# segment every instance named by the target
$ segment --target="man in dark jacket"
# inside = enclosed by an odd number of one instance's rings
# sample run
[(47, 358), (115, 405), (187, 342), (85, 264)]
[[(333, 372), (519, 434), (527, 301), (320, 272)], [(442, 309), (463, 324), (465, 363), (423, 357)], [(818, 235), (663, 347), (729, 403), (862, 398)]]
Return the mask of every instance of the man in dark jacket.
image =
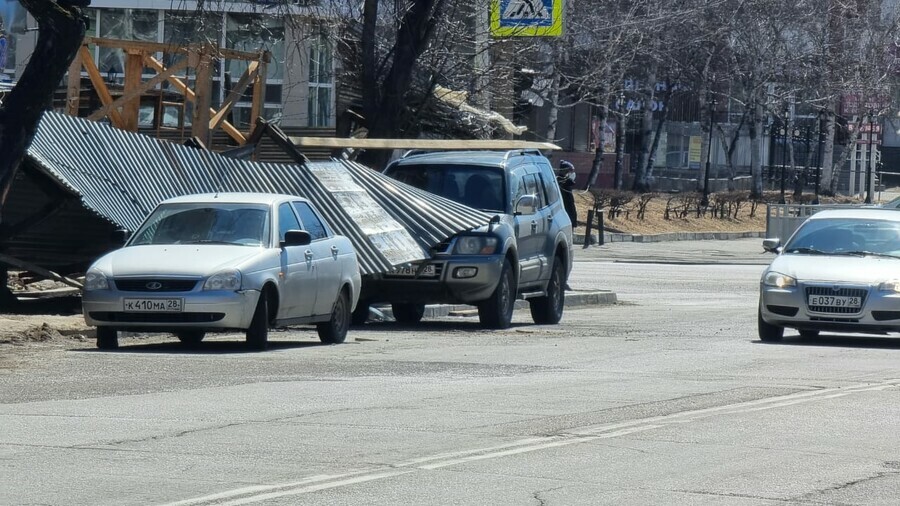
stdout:
[(562, 198), (566, 212), (570, 218), (573, 228), (578, 225), (577, 214), (573, 191), (575, 187), (575, 183), (576, 175), (574, 165), (570, 162), (562, 160), (559, 165), (559, 169), (557, 172), (557, 180), (562, 194)]

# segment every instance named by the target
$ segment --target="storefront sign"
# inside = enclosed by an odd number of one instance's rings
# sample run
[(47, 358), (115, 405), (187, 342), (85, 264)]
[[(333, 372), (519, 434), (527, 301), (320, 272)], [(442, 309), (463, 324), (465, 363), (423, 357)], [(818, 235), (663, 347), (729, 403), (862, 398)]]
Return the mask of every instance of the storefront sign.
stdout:
[(690, 136), (688, 158), (689, 168), (694, 169), (700, 169), (702, 142), (701, 136)]
[(561, 36), (562, 29), (563, 0), (492, 0), (490, 10), (491, 34), (495, 37), (534, 36)]

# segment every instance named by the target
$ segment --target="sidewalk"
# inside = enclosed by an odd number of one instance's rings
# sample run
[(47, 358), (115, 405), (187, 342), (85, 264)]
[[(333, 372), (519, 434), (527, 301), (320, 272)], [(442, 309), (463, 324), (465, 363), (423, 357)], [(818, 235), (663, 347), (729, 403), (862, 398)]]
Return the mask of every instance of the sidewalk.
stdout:
[(688, 264), (700, 265), (713, 264), (767, 265), (775, 256), (762, 250), (762, 238), (742, 238), (730, 240), (687, 240), (656, 242), (611, 242), (601, 246), (595, 245), (584, 248), (579, 244), (574, 251), (574, 262), (587, 261), (602, 261), (644, 263)]

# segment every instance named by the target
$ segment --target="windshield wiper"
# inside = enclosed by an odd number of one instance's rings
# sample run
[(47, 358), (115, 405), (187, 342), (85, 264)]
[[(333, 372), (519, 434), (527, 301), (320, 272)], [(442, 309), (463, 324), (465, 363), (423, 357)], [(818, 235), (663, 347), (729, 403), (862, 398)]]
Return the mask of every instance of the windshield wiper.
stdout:
[(859, 256), (863, 257), (866, 256), (873, 256), (891, 258), (896, 259), (900, 258), (899, 256), (889, 254), (869, 251), (863, 250), (853, 250), (855, 251), (839, 252), (834, 254), (838, 255)]
[(213, 240), (198, 240), (194, 241), (190, 241), (181, 244), (211, 244), (232, 245), (236, 245), (236, 243), (231, 242), (227, 241)]
[(810, 254), (815, 255), (825, 255), (830, 253), (813, 248), (805, 247), (795, 247), (797, 248), (792, 248), (786, 251), (786, 253)]

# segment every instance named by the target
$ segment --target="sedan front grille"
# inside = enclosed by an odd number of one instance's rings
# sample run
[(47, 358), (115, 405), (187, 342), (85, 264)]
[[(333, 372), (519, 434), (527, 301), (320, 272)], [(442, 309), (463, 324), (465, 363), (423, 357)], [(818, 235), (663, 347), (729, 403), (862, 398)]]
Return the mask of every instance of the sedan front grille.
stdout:
[(819, 313), (838, 314), (856, 314), (860, 312), (865, 305), (868, 292), (865, 288), (840, 287), (837, 289), (831, 286), (810, 286), (806, 288), (806, 296), (808, 301), (810, 296), (814, 295), (844, 297), (859, 297), (861, 302), (860, 308), (852, 307), (811, 306), (808, 307), (810, 311)]
[(193, 290), (199, 280), (183, 279), (163, 279), (141, 278), (139, 279), (115, 279), (114, 282), (117, 288), (122, 291), (139, 292), (185, 292)]

